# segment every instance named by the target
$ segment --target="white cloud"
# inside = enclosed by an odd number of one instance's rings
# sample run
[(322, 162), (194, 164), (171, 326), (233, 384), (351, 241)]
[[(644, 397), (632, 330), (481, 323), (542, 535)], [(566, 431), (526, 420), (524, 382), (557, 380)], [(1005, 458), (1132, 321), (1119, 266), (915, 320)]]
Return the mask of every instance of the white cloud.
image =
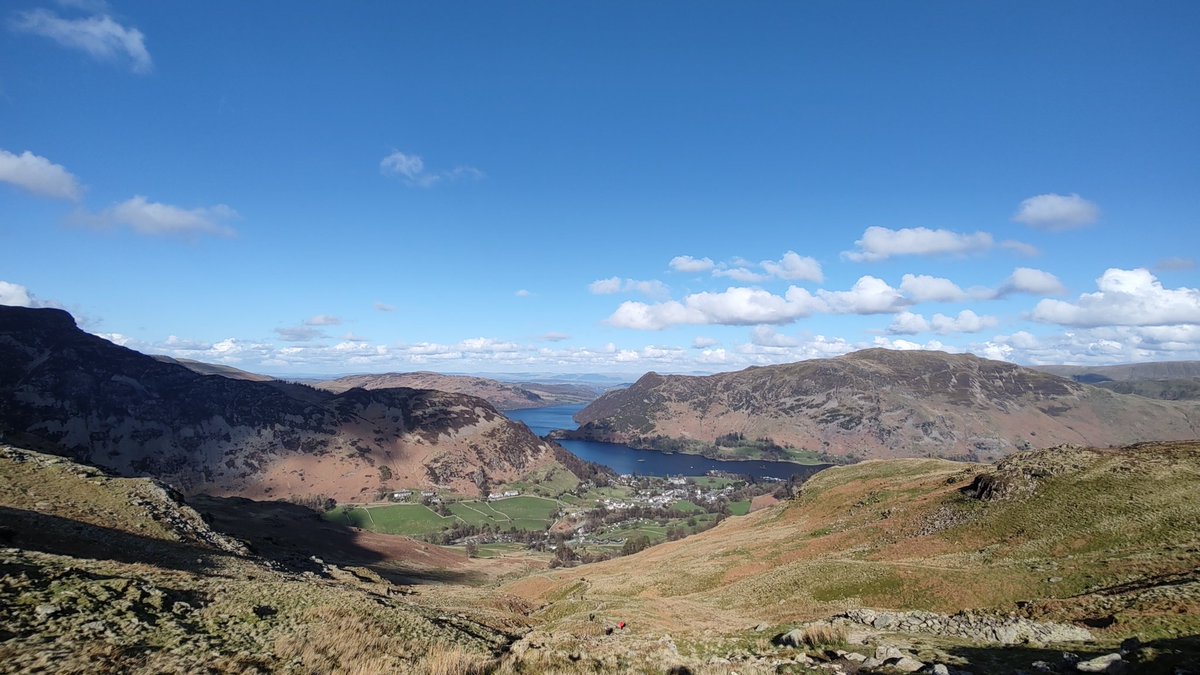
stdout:
[(969, 296), (957, 285), (948, 279), (924, 275), (905, 274), (902, 278), (900, 289), (913, 303), (938, 302), (957, 302), (965, 299)]
[(0, 281), (0, 305), (24, 307), (35, 307), (33, 299), (26, 287), (16, 284), (4, 281)]
[(710, 337), (698, 336), (693, 339), (692, 344), (693, 348), (698, 349), (705, 349), (717, 346), (721, 344), (720, 341)]
[(372, 305), (377, 311), (386, 312), (392, 312), (396, 310), (396, 306), (381, 302), (376, 302)]
[(1200, 290), (1191, 288), (1166, 289), (1152, 273), (1143, 268), (1128, 270), (1112, 268), (1107, 270), (1097, 281), (1098, 292), (1081, 294), (1076, 303), (1046, 299), (1038, 303), (1032, 314), (1033, 319), (1041, 322), (1084, 327), (1109, 326), (1165, 326), (1175, 324), (1200, 324)]
[(1017, 212), (1013, 217), (1013, 221), (1026, 224), (1036, 228), (1056, 231), (1076, 228), (1092, 224), (1098, 220), (1101, 211), (1096, 204), (1081, 197), (1077, 194), (1061, 195), (1052, 193), (1035, 196), (1022, 201)]
[(954, 333), (975, 333), (998, 326), (998, 320), (991, 316), (980, 316), (970, 310), (962, 310), (955, 318), (941, 314), (934, 314), (930, 321), (930, 326), (933, 331), (939, 334), (946, 335)]
[(549, 332), (540, 336), (540, 340), (548, 342), (559, 342), (569, 340), (571, 336), (565, 333), (553, 332)]
[(615, 327), (643, 330), (657, 330), (678, 325), (703, 325), (710, 324), (733, 325), (774, 324), (787, 323), (822, 309), (825, 303), (811, 295), (807, 290), (792, 286), (782, 297), (760, 289), (731, 287), (721, 293), (706, 292), (688, 295), (681, 301), (671, 301), (650, 305), (639, 302), (624, 302), (606, 322)]
[(776, 347), (793, 347), (798, 346), (802, 343), (800, 339), (782, 334), (772, 327), (768, 326), (757, 326), (750, 332), (750, 340), (751, 344), (759, 346)]
[(745, 283), (756, 283), (764, 281), (770, 278), (770, 275), (757, 273), (750, 270), (745, 267), (722, 267), (713, 270), (711, 274), (715, 277), (723, 277), (728, 278)]
[(837, 314), (870, 314), (891, 313), (899, 311), (910, 302), (900, 292), (882, 280), (872, 276), (862, 276), (849, 291), (836, 291), (818, 290), (817, 297), (826, 303), (827, 311)]
[(670, 268), (675, 271), (685, 273), (700, 273), (707, 272), (715, 268), (714, 262), (709, 258), (694, 258), (691, 256), (684, 255), (674, 257), (669, 263)]
[(854, 262), (873, 262), (904, 255), (963, 255), (984, 251), (993, 247), (994, 241), (990, 234), (983, 232), (964, 234), (942, 229), (934, 230), (922, 227), (895, 230), (874, 226), (866, 229), (861, 239), (854, 242), (859, 250), (843, 252), (843, 257)]
[(405, 184), (411, 187), (428, 188), (442, 182), (451, 182), (463, 179), (471, 179), (478, 180), (484, 178), (485, 174), (477, 168), (469, 166), (458, 166), (450, 170), (432, 172), (427, 170), (425, 163), (420, 156), (399, 151), (394, 151), (380, 160), (380, 171), (383, 175), (400, 178)]
[(903, 351), (918, 350), (944, 351), (954, 353), (963, 351), (952, 346), (948, 346), (937, 340), (931, 340), (923, 344), (918, 343), (902, 339), (892, 339), (881, 337), (876, 337), (872, 346)]
[(922, 315), (906, 311), (896, 315), (892, 322), (887, 329), (888, 334), (903, 335), (913, 335), (928, 332), (930, 328), (928, 322)]
[(121, 226), (128, 227), (141, 234), (152, 235), (196, 235), (207, 234), (233, 237), (235, 231), (224, 223), (238, 218), (236, 211), (225, 205), (187, 209), (156, 202), (149, 202), (145, 196), (136, 196), (93, 216), (82, 215), (78, 217), (81, 222), (107, 226)]
[(1028, 257), (1034, 257), (1040, 255), (1040, 251), (1034, 246), (1030, 244), (1014, 240), (1007, 240), (1000, 242), (999, 247), (1011, 250), (1020, 255)]
[(927, 321), (922, 315), (909, 312), (903, 312), (897, 315), (887, 329), (888, 334), (899, 335), (912, 335), (929, 332), (933, 332), (943, 335), (958, 333), (974, 333), (997, 326), (998, 321), (995, 317), (987, 316), (981, 316), (970, 310), (963, 310), (956, 316), (949, 316), (939, 313), (935, 314)]
[(759, 264), (767, 274), (785, 280), (805, 280), (820, 284), (823, 280), (823, 273), (820, 263), (811, 257), (801, 256), (794, 252), (789, 250), (782, 257), (779, 261), (764, 261)]
[(77, 178), (60, 165), (56, 164), (45, 158), (26, 151), (19, 155), (0, 149), (0, 181), (11, 184), (38, 196), (79, 202), (82, 197), (83, 190)]
[(68, 19), (44, 9), (38, 9), (18, 13), (11, 26), (16, 30), (52, 39), (64, 47), (81, 50), (100, 61), (127, 63), (133, 72), (141, 74), (149, 73), (152, 69), (152, 60), (146, 47), (144, 34), (136, 28), (123, 26), (106, 15), (97, 15), (84, 18)]
[(529, 290), (525, 289), (519, 289), (514, 292), (514, 296), (522, 298), (529, 297), (533, 294)]
[[(715, 266), (712, 270), (712, 276), (729, 278), (745, 283), (758, 283), (774, 278), (789, 281), (805, 280), (819, 283), (824, 279), (821, 264), (812, 257), (802, 256), (789, 250), (778, 261), (764, 260), (755, 265), (741, 258), (736, 258), (732, 261)], [(753, 266), (762, 271), (754, 271)]]
[(339, 317), (328, 315), (316, 315), (306, 320), (304, 323), (309, 326), (323, 326), (338, 325), (342, 323), (341, 319)]
[(1026, 293), (1036, 295), (1058, 295), (1064, 293), (1065, 289), (1056, 276), (1048, 272), (1031, 268), (1021, 267), (1015, 269), (995, 293), (996, 297), (1001, 297), (1015, 293)]
[(587, 287), (592, 294), (603, 295), (614, 294), (623, 292), (630, 293), (639, 293), (654, 299), (661, 299), (669, 297), (669, 288), (659, 280), (645, 280), (623, 279), (615, 277), (594, 281)]
[(1094, 365), (1167, 360), (1189, 360), (1200, 359), (1200, 325), (1189, 324), (1170, 326), (1112, 326), (1072, 330), (1059, 334), (1038, 337), (1023, 331), (1008, 335), (998, 335), (983, 343), (970, 346), (972, 351), (986, 357), (1036, 365), (1063, 364)]

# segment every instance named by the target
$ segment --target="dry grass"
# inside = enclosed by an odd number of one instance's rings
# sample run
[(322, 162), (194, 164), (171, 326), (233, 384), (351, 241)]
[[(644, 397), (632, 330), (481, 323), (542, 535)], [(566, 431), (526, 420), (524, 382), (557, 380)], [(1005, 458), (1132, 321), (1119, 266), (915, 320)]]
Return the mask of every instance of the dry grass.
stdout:
[[(422, 673), (426, 675), (481, 675), (492, 672), (496, 666), (494, 660), (475, 653), (470, 653), (454, 647), (447, 647), (434, 649), (416, 665), (412, 672)], [(363, 670), (362, 675), (384, 671)]]

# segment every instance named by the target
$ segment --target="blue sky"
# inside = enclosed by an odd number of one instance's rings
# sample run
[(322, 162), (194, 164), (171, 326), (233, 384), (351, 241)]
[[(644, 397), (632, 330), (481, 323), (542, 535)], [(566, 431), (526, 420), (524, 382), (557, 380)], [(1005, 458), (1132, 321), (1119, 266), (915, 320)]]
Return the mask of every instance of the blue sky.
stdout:
[(832, 355), (870, 346), (944, 348), (1025, 363), (1095, 363), (1200, 358), (1200, 86), (1200, 5), (1193, 2), (873, 2), (205, 3), (62, 1), (8, 2), (0, 27), (0, 303), (65, 307), (89, 330), (131, 347), (278, 374), (426, 369), (465, 372), (707, 372)]

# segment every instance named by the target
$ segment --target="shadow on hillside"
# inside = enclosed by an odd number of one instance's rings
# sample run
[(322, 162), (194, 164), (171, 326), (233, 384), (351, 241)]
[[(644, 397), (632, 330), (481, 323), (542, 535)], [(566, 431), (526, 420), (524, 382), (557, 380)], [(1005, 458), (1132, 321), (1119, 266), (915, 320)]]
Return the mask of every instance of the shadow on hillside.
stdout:
[[(330, 564), (367, 567), (392, 583), (401, 584), (444, 583), (468, 583), (474, 580), (474, 575), (446, 568), (459, 562), (457, 557), (436, 546), (401, 537), (361, 533), (353, 528), (324, 520), (309, 508), (282, 501), (259, 501), (238, 497), (219, 497), (196, 495), (186, 499), (202, 515), (212, 528), (246, 542), (254, 553), (295, 572), (311, 571), (320, 574), (321, 566), (313, 557)], [(419, 561), (418, 567), (409, 561)]]
[(228, 558), (229, 554), (188, 544), (143, 536), (120, 530), (29, 510), (0, 506), (0, 545), (75, 557), (110, 560), (125, 563), (141, 563), (184, 571), (203, 572), (214, 569), (221, 558)]
[[(999, 673), (1032, 672), (1074, 673), (1073, 660), (1086, 660), (1119, 651), (1115, 647), (1079, 646), (1069, 649), (1039, 648), (1019, 646), (964, 646), (947, 649), (948, 653), (965, 659), (971, 664), (966, 668), (974, 672)], [(1172, 675), (1200, 675), (1200, 635), (1151, 641), (1131, 650), (1123, 656), (1130, 668), (1125, 672)], [(1040, 671), (1031, 666), (1036, 662), (1044, 662), (1050, 669)]]

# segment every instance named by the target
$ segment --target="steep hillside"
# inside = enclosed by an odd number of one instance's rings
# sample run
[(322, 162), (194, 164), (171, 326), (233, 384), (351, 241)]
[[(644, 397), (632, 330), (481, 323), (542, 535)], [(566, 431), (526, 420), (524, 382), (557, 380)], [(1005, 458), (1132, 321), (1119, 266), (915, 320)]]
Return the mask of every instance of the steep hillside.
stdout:
[(510, 422), (487, 402), (470, 396), (418, 389), (353, 390), (337, 395), (290, 383), (243, 381), (215, 375), (204, 376), (182, 366), (162, 362), (79, 330), (68, 313), (59, 310), (0, 307), (0, 440), (79, 459), (127, 475), (150, 475), (169, 481), (186, 492), (276, 498), (319, 495), (344, 500), (368, 498), (381, 488), (440, 486), (471, 494), (485, 478), (493, 482), (507, 481), (555, 463), (556, 447), (533, 436), (524, 425)]
[[(1033, 660), (1061, 661), (1062, 650), (1047, 646), (1059, 640), (1082, 642), (1066, 651), (1104, 653), (1128, 637), (1171, 642), (1200, 632), (1200, 443), (1191, 442), (1102, 450), (1067, 447), (1018, 454), (994, 466), (929, 459), (879, 460), (825, 470), (806, 482), (797, 498), (742, 518), (729, 519), (710, 531), (607, 562), (532, 576), (509, 583), (501, 590), (542, 605), (539, 628), (513, 650), (538, 659), (523, 646), (538, 643), (544, 661), (581, 653), (596, 656), (640, 649), (664, 659), (722, 663), (754, 656), (780, 658), (769, 638), (795, 626), (834, 619), (835, 642), (901, 644), (932, 659), (978, 672), (1017, 672), (997, 664), (1023, 658), (1022, 669), (1034, 673)], [(621, 636), (605, 635), (601, 627), (627, 622)], [(1191, 641), (1191, 659), (1200, 653), (1200, 642)], [(1137, 672), (1174, 672), (1168, 667)], [(668, 651), (661, 636), (672, 636)]]
[(564, 436), (694, 452), (722, 452), (731, 437), (842, 457), (953, 457), (998, 458), (1020, 450), (1069, 442), (1105, 446), (1148, 440), (1171, 440), (1200, 436), (1200, 405), (1120, 395), (1032, 369), (968, 355), (871, 349), (832, 359), (815, 360), (701, 377), (646, 375), (627, 390), (609, 392), (576, 415), (581, 427)]
[[(268, 673), (464, 672), (467, 667), (489, 663), (525, 628), (522, 619), (479, 603), (447, 604), (392, 583), (355, 559), (373, 553), (364, 549), (356, 553), (353, 532), (335, 533), (348, 543), (334, 552), (326, 545), (296, 559), (260, 557), (241, 542), (211, 528), (200, 515), (164, 485), (150, 479), (117, 478), (58, 457), (0, 445), (0, 608), (0, 673)], [(394, 536), (391, 565), (407, 565), (411, 574), (451, 580), (466, 557)], [(337, 560), (314, 558), (313, 553), (338, 555)], [(315, 527), (321, 527), (315, 513), (307, 512)], [(243, 505), (243, 514), (253, 515), (253, 505)], [(286, 540), (287, 529), (273, 534)]]
[(370, 390), (404, 387), (435, 390), (469, 395), (484, 399), (500, 410), (511, 410), (583, 403), (594, 400), (597, 394), (590, 387), (575, 385), (542, 385), (530, 383), (508, 383), (486, 378), (461, 375), (447, 375), (430, 372), (412, 372), (356, 375), (348, 376), (332, 380), (312, 382), (313, 386), (339, 394), (355, 387)]

